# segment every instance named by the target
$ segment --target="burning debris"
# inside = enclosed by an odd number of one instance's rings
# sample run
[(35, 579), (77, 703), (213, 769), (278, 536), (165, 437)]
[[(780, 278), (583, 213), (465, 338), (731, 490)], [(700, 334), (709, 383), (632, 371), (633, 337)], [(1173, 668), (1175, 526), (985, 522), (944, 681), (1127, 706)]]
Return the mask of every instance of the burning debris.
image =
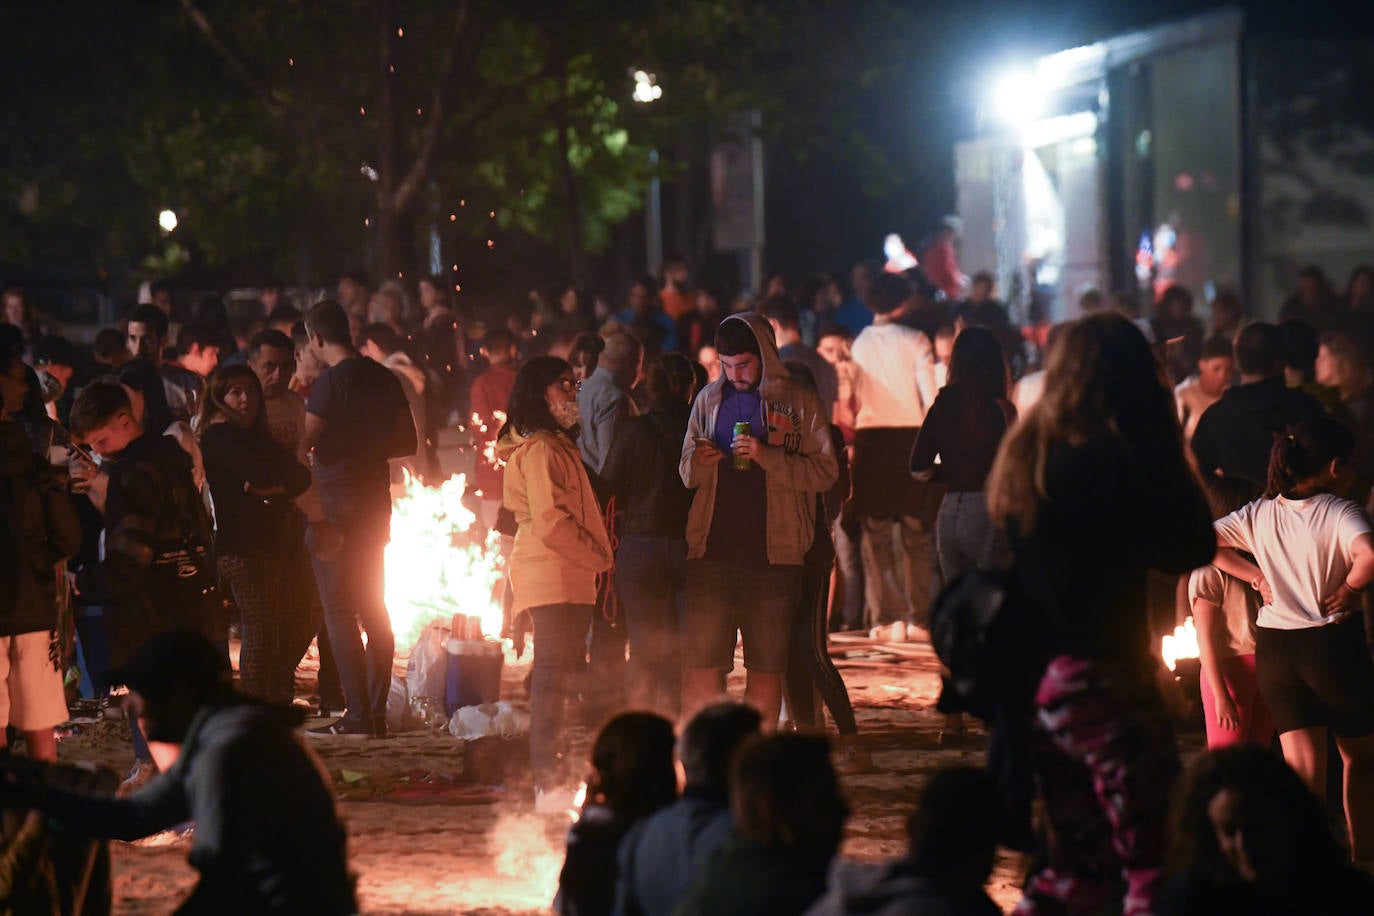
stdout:
[(385, 553), (385, 598), (397, 641), (402, 646), (412, 645), (428, 623), (451, 620), (456, 615), (480, 619), (479, 639), (500, 639), (503, 619), (500, 597), (505, 565), (499, 551), (499, 534), (483, 531), (473, 510), (465, 503), (466, 477), (458, 473), (437, 487), (427, 487), (407, 474), (403, 492), (393, 502), (390, 543)]
[(1161, 649), (1162, 660), (1170, 672), (1175, 671), (1179, 660), (1200, 658), (1198, 636), (1193, 619), (1190, 615), (1185, 619), (1184, 623), (1176, 627), (1173, 635), (1166, 635), (1162, 638)]

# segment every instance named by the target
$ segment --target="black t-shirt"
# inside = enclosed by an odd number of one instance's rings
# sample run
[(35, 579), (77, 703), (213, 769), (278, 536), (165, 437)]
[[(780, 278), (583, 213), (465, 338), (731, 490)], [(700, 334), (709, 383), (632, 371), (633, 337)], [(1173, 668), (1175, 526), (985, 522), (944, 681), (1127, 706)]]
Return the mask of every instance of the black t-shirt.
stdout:
[(354, 512), (389, 503), (390, 472), (389, 467), (393, 435), (403, 417), (410, 418), (410, 408), (400, 383), (389, 369), (367, 358), (352, 356), (325, 370), (316, 380), (307, 404), (307, 412), (325, 420), (325, 429), (314, 449), (315, 480), (326, 512)]

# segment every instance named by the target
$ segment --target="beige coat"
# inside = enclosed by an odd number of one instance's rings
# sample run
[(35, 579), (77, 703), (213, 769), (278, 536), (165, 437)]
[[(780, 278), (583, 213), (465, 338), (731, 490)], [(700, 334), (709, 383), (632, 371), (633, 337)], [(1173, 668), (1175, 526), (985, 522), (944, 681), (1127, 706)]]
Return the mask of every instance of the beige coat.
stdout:
[[(756, 460), (765, 472), (767, 531), (757, 533), (766, 540), (768, 562), (772, 565), (800, 565), (814, 538), (816, 494), (828, 492), (838, 476), (838, 466), (825, 410), (815, 392), (792, 379), (779, 357), (769, 325), (755, 313), (729, 316), (725, 321), (745, 321), (754, 333), (761, 351), (762, 375), (759, 388), (769, 429), (769, 446)], [(696, 490), (688, 519), (687, 538), (689, 559), (704, 557), (715, 509), (717, 467), (699, 468), (692, 463), (697, 437), (710, 438), (714, 429), (725, 383), (724, 374), (701, 390), (693, 407), (678, 469), (686, 487)]]
[(504, 504), (514, 515), (519, 526), (509, 563), (515, 611), (560, 603), (595, 604), (598, 574), (612, 567), (613, 553), (601, 511), (575, 442), (563, 435), (541, 430), (526, 438), (511, 430), (498, 442), (497, 453), (506, 463), (504, 481)]

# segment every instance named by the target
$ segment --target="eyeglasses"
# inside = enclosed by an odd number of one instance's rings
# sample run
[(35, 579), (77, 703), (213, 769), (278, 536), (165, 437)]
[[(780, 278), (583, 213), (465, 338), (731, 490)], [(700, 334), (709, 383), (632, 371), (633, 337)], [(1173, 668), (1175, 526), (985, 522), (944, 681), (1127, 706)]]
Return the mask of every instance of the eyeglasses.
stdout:
[(564, 393), (574, 393), (579, 392), (582, 385), (581, 381), (568, 378), (561, 378), (557, 381)]

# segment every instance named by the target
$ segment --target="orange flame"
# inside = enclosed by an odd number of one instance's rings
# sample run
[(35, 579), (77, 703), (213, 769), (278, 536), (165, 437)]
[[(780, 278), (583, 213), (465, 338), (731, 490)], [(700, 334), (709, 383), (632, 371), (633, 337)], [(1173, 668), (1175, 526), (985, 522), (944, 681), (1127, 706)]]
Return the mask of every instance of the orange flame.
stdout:
[(463, 503), (467, 479), (457, 474), (437, 487), (425, 487), (407, 474), (402, 494), (393, 501), (390, 542), (385, 553), (385, 597), (396, 638), (401, 645), (411, 645), (425, 625), (437, 620), (447, 622), (454, 613), (480, 617), (486, 637), (500, 636), (503, 619), (502, 609), (495, 597), (504, 574), (497, 533), (480, 531), (475, 514)]

